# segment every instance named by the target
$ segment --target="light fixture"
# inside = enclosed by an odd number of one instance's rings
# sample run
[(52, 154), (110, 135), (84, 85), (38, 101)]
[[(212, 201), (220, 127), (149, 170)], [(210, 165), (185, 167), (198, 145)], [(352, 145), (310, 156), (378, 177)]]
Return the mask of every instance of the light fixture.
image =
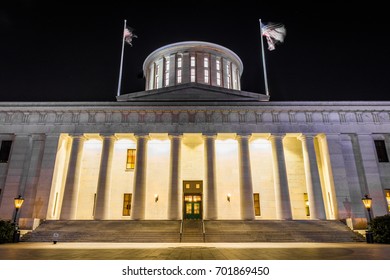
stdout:
[(159, 198), (158, 194), (155, 194), (154, 197), (155, 202), (157, 202)]
[(369, 217), (371, 221), (371, 216), (370, 212), (372, 204), (372, 198), (371, 198), (366, 194), (362, 199), (362, 201), (369, 214)]
[(20, 195), (16, 198), (14, 198), (14, 203), (15, 209), (19, 210), (21, 207), (24, 201), (24, 198)]
[(15, 243), (19, 242), (20, 234), (19, 228), (18, 224), (17, 219), (18, 212), (22, 205), (24, 201), (24, 198), (20, 195), (16, 198), (14, 198), (15, 213), (14, 220), (14, 225), (13, 242)]
[(230, 202), (231, 198), (231, 194), (229, 192), (227, 195), (227, 201)]
[(362, 199), (364, 206), (367, 210), (369, 219), (367, 228), (366, 233), (366, 242), (369, 243), (374, 243), (373, 236), (370, 225), (372, 219), (371, 214), (372, 198), (370, 198), (366, 193)]

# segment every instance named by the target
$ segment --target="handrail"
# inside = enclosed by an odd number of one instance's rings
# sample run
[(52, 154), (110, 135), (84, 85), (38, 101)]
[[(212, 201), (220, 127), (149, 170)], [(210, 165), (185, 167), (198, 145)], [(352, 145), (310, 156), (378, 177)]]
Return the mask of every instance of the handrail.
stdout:
[(203, 242), (206, 242), (206, 235), (205, 237), (206, 234), (204, 221), (202, 218), (202, 230), (203, 238)]
[(183, 220), (182, 218), (181, 222), (179, 236), (180, 234), (180, 243), (182, 241), (183, 229)]

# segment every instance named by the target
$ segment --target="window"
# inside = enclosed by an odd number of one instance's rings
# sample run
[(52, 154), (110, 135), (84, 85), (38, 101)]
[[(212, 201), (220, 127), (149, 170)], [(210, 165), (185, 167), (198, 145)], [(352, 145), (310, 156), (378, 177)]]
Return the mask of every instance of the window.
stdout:
[(386, 149), (385, 141), (383, 140), (374, 140), (376, 150), (379, 163), (380, 162), (389, 162), (389, 160)]
[(217, 80), (216, 78), (217, 82), (217, 85), (220, 86), (221, 84), (221, 73), (219, 72), (215, 73), (217, 74)]
[(193, 54), (190, 58), (190, 78), (191, 82), (195, 82), (196, 80), (196, 72), (195, 68), (196, 64), (196, 60), (194, 55)]
[(384, 192), (385, 192), (385, 196), (388, 208), (388, 212), (390, 213), (390, 189), (385, 189)]
[(180, 69), (178, 70), (177, 71), (177, 83), (181, 83), (182, 81), (182, 70)]
[(165, 71), (164, 76), (165, 74), (165, 86), (169, 86), (169, 73), (170, 63), (169, 58), (166, 58), (165, 63)]
[(260, 198), (259, 193), (255, 193), (253, 194), (254, 200), (254, 206), (255, 216), (261, 216), (260, 205)]
[(122, 215), (125, 216), (130, 216), (131, 212), (131, 206), (132, 194), (130, 193), (124, 193), (123, 206), (123, 210)]
[(204, 67), (207, 68), (209, 67), (209, 61), (208, 57), (204, 57)]
[(2, 142), (1, 140), (0, 155), (0, 163), (7, 163), (9, 159), (12, 143), (12, 141), (7, 140), (3, 140)]
[(309, 202), (308, 198), (308, 194), (306, 193), (304, 193), (304, 198), (305, 208), (306, 216), (309, 217), (310, 215)]
[(231, 77), (230, 64), (228, 64), (226, 65), (227, 71), (227, 88), (230, 89), (231, 87)]
[(126, 169), (126, 170), (130, 170), (135, 168), (136, 151), (136, 149), (128, 149), (127, 152)]
[(221, 65), (220, 58), (217, 58), (216, 63), (216, 81), (218, 86), (221, 86)]
[(155, 68), (155, 79), (154, 88), (157, 88), (158, 87), (159, 73), (160, 69), (160, 65), (157, 64)]
[(180, 55), (177, 59), (177, 68), (181, 68), (182, 66), (182, 58)]
[(204, 71), (204, 81), (205, 83), (209, 83), (209, 71), (210, 70), (206, 69)]

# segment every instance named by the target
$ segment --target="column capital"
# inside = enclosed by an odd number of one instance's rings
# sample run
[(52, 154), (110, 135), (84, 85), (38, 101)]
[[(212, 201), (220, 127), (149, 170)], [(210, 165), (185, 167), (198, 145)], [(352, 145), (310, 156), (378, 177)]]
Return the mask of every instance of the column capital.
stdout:
[(237, 133), (236, 135), (236, 139), (239, 140), (244, 139), (248, 139), (252, 137), (252, 133)]
[(99, 135), (101, 139), (111, 139), (116, 140), (118, 139), (116, 135), (114, 134), (116, 133), (100, 133)]
[(175, 139), (181, 139), (183, 138), (183, 134), (181, 133), (170, 133), (169, 132), (168, 137), (170, 140)]
[(149, 133), (134, 133), (134, 138), (137, 139), (144, 139), (149, 140), (150, 138), (150, 137)]
[(67, 135), (73, 139), (85, 140), (86, 138), (84, 134), (85, 133), (70, 133)]
[(267, 138), (267, 140), (271, 141), (274, 140), (283, 140), (286, 135), (284, 134), (270, 134)]
[(214, 139), (214, 141), (217, 137), (217, 134), (215, 133), (203, 133), (202, 136), (204, 139)]
[(300, 134), (297, 138), (297, 139), (302, 141), (302, 142), (307, 140), (309, 139), (313, 139), (317, 137), (317, 134), (302, 134), (304, 133)]

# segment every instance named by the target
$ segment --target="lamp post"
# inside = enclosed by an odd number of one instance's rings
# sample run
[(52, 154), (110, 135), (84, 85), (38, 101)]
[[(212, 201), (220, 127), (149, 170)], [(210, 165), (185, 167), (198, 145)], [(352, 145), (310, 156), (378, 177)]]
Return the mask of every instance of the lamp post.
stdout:
[(364, 205), (367, 210), (369, 219), (366, 234), (366, 242), (369, 243), (374, 243), (373, 238), (373, 236), (371, 230), (370, 224), (372, 220), (371, 214), (372, 198), (371, 198), (366, 194), (362, 199), (362, 201)]
[(13, 238), (13, 242), (15, 243), (19, 242), (20, 233), (19, 231), (19, 227), (17, 221), (17, 216), (18, 212), (22, 205), (24, 201), (24, 198), (20, 195), (16, 198), (14, 198), (15, 214), (13, 224), (14, 222), (14, 229)]

